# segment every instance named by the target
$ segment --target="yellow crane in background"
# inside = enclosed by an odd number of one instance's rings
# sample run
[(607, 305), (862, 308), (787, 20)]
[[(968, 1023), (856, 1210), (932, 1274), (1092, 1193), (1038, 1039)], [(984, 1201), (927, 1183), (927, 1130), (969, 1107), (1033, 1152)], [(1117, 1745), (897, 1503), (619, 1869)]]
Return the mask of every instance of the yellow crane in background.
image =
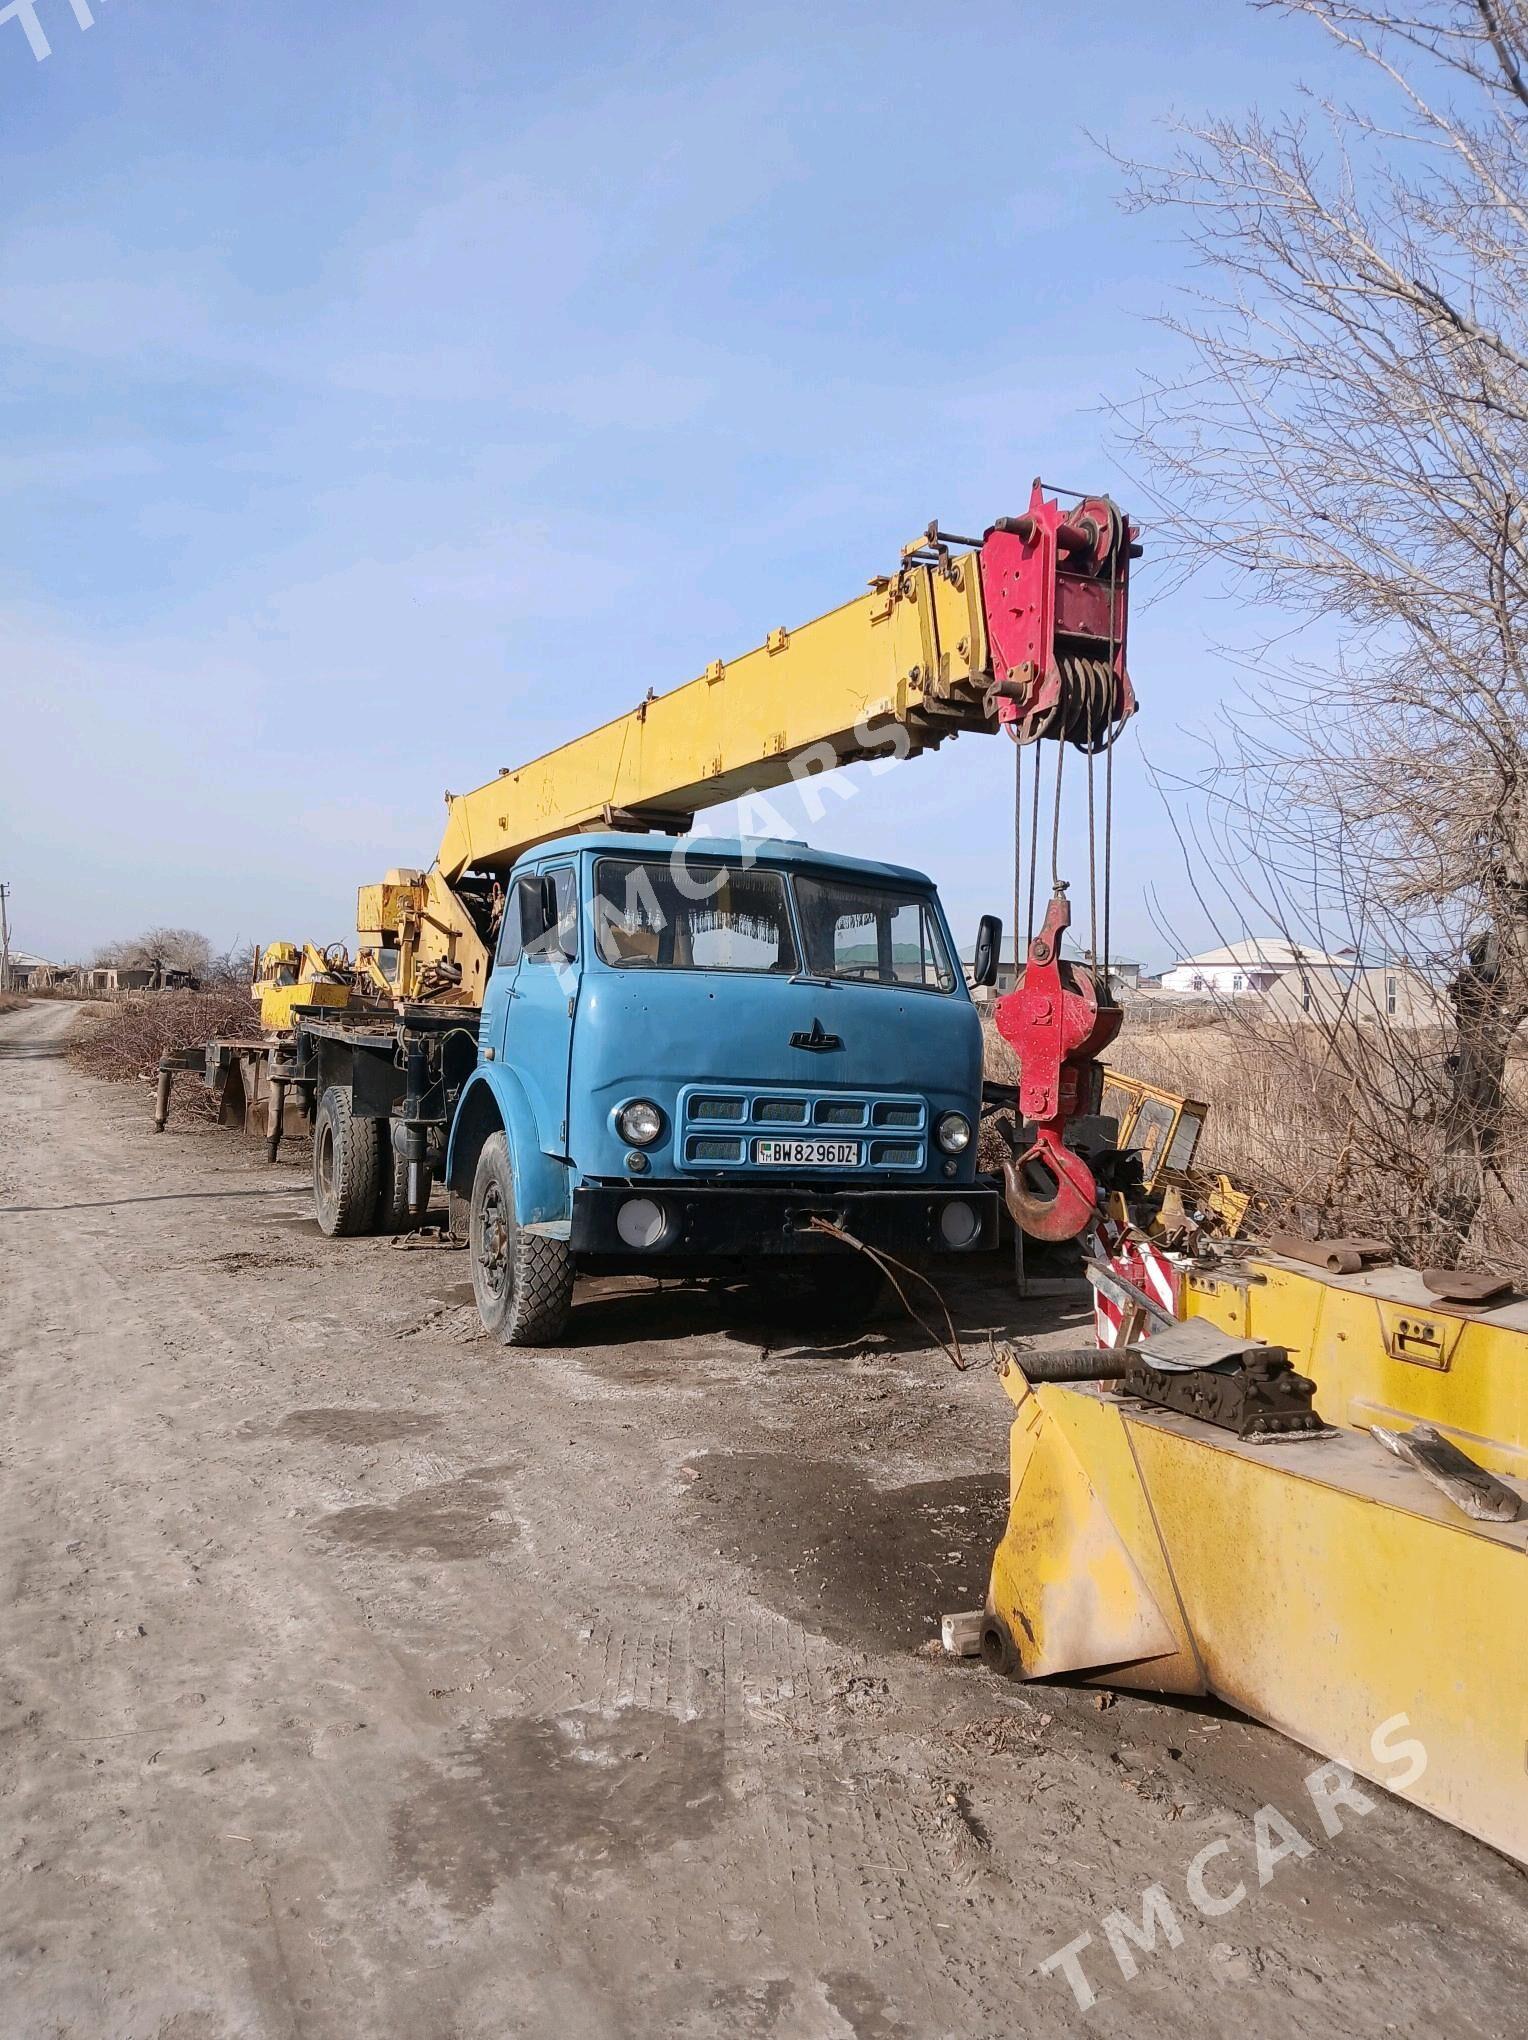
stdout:
[(289, 1032), (297, 1009), (304, 1007), (342, 1008), (348, 1005), (356, 989), (356, 975), (344, 944), (335, 943), (321, 949), (314, 944), (277, 941), (255, 950), (251, 965), (251, 995), (258, 1009), (261, 1028), (268, 1032)]

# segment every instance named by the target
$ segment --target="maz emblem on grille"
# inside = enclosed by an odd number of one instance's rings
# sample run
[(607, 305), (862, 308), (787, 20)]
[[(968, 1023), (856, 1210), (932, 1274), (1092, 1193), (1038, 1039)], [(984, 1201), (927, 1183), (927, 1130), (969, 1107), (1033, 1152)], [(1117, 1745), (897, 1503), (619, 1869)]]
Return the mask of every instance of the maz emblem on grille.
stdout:
[(820, 1019), (814, 1017), (811, 1032), (795, 1031), (790, 1038), (790, 1047), (816, 1052), (841, 1050), (844, 1045), (841, 1037), (824, 1031)]

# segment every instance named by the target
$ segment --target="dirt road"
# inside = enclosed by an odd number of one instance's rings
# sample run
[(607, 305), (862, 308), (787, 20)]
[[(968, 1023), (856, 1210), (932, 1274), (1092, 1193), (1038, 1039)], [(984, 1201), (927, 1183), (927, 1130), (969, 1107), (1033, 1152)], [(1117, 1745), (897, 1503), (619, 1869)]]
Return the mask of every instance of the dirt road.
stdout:
[[(197, 1126), (152, 1136), (144, 1095), (78, 1077), (60, 1055), (71, 1008), (42, 1002), (0, 1021), (0, 1412), (0, 2033), (166, 2040), (746, 2035), (793, 2040), (1062, 2032), (1496, 2035), (1519, 2029), (1528, 1975), (1528, 1880), (1486, 1850), (1392, 1800), (1324, 1839), (1300, 1782), (1314, 1760), (1275, 1736), (1216, 1713), (1013, 1684), (920, 1654), (939, 1609), (978, 1603), (1003, 1490), (1007, 1403), (984, 1367), (961, 1376), (895, 1326), (825, 1351), (735, 1321), (726, 1298), (609, 1282), (582, 1299), (565, 1349), (511, 1359), (479, 1338), (460, 1255), (317, 1236), (299, 1151), (268, 1172), (255, 1145)], [(1179, 1922), (1127, 1983), (1100, 1921), (1160, 1882)], [(1271, 1804), (1311, 1839), (1257, 1888), (1252, 1821)], [(1208, 1919), (1184, 1898), (1187, 1865), (1219, 1836), (1213, 1887), (1249, 1886), (1241, 1905)], [(1081, 1963), (1098, 2000), (1084, 2022), (1064, 1975), (1036, 1965), (1087, 1932)], [(991, 1290), (964, 1298), (968, 1326), (1003, 1316)], [(1024, 1331), (1057, 1326), (1055, 1306), (1032, 1306)]]

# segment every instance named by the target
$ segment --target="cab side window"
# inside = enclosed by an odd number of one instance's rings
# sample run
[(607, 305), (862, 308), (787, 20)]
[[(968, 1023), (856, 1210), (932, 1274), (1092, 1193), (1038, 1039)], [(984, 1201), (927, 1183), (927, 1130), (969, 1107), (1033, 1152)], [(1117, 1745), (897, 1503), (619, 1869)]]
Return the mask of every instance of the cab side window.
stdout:
[[(526, 960), (533, 963), (572, 963), (578, 955), (578, 900), (575, 872), (571, 866), (563, 866), (519, 882), (531, 888), (524, 910), (522, 937)], [(544, 887), (550, 891), (550, 926), (544, 905)]]
[(527, 947), (540, 934), (540, 885), (539, 874), (524, 874), (513, 883), (506, 898), (502, 916), (497, 961), (498, 965), (512, 965), (518, 962)]

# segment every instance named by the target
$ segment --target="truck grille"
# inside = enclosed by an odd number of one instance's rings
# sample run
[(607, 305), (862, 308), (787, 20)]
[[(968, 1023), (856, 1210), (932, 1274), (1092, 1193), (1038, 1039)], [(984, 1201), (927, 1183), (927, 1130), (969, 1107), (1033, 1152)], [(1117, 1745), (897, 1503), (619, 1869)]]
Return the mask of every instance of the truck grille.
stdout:
[(679, 1093), (676, 1153), (681, 1167), (703, 1170), (741, 1169), (753, 1166), (754, 1138), (799, 1128), (799, 1138), (857, 1139), (861, 1169), (912, 1172), (923, 1169), (927, 1153), (927, 1108), (921, 1097), (798, 1090), (768, 1092), (695, 1085)]

